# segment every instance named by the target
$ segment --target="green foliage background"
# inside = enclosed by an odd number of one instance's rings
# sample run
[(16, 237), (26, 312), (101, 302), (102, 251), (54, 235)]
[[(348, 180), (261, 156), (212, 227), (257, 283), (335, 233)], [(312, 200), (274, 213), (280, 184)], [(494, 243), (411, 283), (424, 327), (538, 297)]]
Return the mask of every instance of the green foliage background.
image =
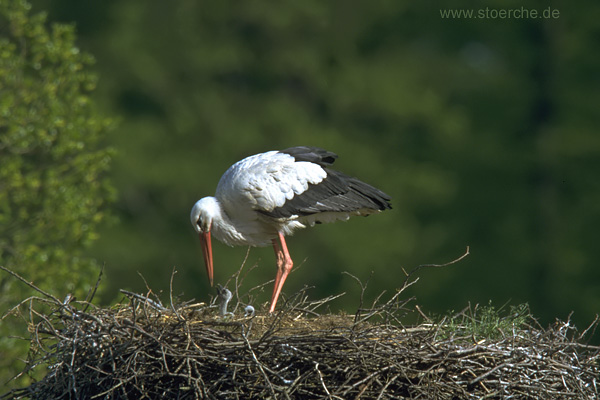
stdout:
[[(113, 190), (103, 177), (109, 165), (111, 152), (104, 143), (105, 134), (111, 124), (110, 120), (98, 116), (89, 94), (96, 86), (96, 77), (88, 71), (93, 59), (75, 46), (75, 34), (72, 26), (54, 25), (48, 30), (43, 13), (31, 16), (25, 3), (18, 1), (2, 1), (0, 5), (0, 263), (60, 297), (70, 293), (83, 299), (94, 282), (100, 270), (95, 261), (84, 249), (97, 238), (98, 225), (105, 217), (105, 204), (113, 197)], [(3, 319), (0, 326), (0, 382), (5, 383), (22, 365), (16, 365), (15, 360), (26, 356), (27, 342), (10, 337), (27, 337), (26, 316)], [(0, 275), (0, 309), (3, 314), (33, 293), (24, 285), (2, 271)]]
[[(403, 282), (402, 270), (424, 263), (441, 263), (458, 257), (469, 244), (472, 254), (462, 263), (440, 270), (422, 270), (420, 283), (411, 289), (424, 309), (437, 312), (462, 308), (468, 303), (529, 303), (533, 314), (547, 324), (574, 311), (574, 320), (586, 324), (600, 309), (600, 250), (596, 228), (600, 219), (600, 138), (598, 134), (600, 94), (598, 43), (600, 4), (533, 2), (525, 8), (559, 10), (559, 19), (442, 19), (440, 9), (520, 9), (524, 5), (515, 1), (461, 2), (329, 2), (203, 1), (151, 2), (131, 0), (78, 3), (34, 1), (34, 10), (48, 10), (50, 20), (77, 24), (78, 45), (96, 57), (100, 79), (94, 97), (107, 114), (120, 117), (119, 127), (109, 132), (106, 141), (119, 152), (110, 174), (119, 194), (114, 211), (120, 221), (103, 227), (99, 239), (85, 255), (106, 265), (104, 301), (116, 299), (119, 288), (146, 291), (141, 273), (153, 290), (167, 292), (172, 268), (178, 269), (173, 289), (187, 298), (207, 299), (210, 294), (197, 240), (187, 218), (194, 201), (213, 192), (220, 176), (231, 163), (257, 152), (303, 144), (320, 146), (339, 153), (337, 168), (382, 188), (393, 197), (394, 210), (370, 218), (323, 226), (297, 233), (288, 244), (298, 267), (283, 290), (290, 295), (307, 283), (316, 297), (347, 291), (337, 306), (351, 310), (358, 304), (358, 286), (342, 270), (369, 281), (371, 299), (383, 290), (392, 291)], [(247, 250), (215, 244), (216, 281), (223, 283), (243, 262)], [(274, 278), (272, 249), (252, 249), (246, 264), (260, 266), (247, 276), (247, 287)], [(33, 247), (45, 242), (39, 232), (24, 241)], [(87, 220), (77, 213), (57, 216), (57, 220)], [(92, 201), (110, 197), (107, 191)], [(69, 201), (80, 204), (75, 195)]]

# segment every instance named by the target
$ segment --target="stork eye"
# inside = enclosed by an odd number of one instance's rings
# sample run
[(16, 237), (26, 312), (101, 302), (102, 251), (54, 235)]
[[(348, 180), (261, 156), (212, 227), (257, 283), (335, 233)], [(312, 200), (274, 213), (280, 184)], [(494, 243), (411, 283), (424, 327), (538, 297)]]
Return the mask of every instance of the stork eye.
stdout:
[(210, 224), (208, 221), (204, 220), (201, 218), (200, 218), (196, 221), (196, 225), (198, 226), (200, 232), (206, 232), (210, 231)]

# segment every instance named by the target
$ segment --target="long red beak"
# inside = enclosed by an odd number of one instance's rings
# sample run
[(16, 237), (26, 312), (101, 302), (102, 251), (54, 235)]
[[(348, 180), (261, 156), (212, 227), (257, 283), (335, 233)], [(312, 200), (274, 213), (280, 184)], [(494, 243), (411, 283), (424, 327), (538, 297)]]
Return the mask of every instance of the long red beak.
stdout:
[(205, 232), (201, 232), (199, 236), (200, 238), (204, 259), (205, 264), (207, 272), (211, 287), (213, 286), (213, 260), (211, 240), (211, 236), (210, 231)]

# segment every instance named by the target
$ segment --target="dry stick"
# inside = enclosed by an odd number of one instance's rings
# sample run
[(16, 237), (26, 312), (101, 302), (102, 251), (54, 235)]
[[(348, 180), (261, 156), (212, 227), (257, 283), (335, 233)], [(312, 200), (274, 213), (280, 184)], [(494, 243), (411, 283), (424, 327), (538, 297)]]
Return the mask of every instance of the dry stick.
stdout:
[(369, 387), (371, 383), (371, 380), (363, 385), (361, 389), (355, 397), (354, 399), (356, 400), (360, 399), (363, 394)]
[(96, 280), (96, 283), (93, 289), (91, 289), (86, 297), (86, 303), (83, 309), (82, 308), (82, 312), (86, 312), (93, 299), (94, 298), (100, 283), (104, 270), (104, 266), (101, 267), (98, 277)]
[(370, 384), (370, 381), (376, 377), (376, 376), (381, 374), (386, 371), (395, 367), (397, 366), (395, 365), (388, 365), (388, 366), (381, 368), (370, 374), (366, 377), (348, 387), (344, 393), (345, 394), (350, 390), (351, 390), (355, 388), (364, 383)]
[(271, 395), (273, 399), (277, 398), (275, 391), (264, 369), (262, 364), (258, 359), (250, 343), (245, 335), (242, 335), (242, 336), (253, 359), (255, 363), (261, 372), (271, 392)]
[(31, 296), (23, 300), (16, 305), (12, 307), (7, 311), (3, 314), (0, 320), (2, 320), (7, 317), (13, 313), (23, 305), (29, 302), (32, 304), (33, 300), (38, 300), (40, 302), (50, 304), (57, 304), (52, 300), (46, 299), (39, 297), (35, 296)]
[(240, 277), (241, 273), (244, 268), (249, 256), (251, 247), (249, 246), (246, 253), (241, 265), (237, 272), (228, 279), (225, 283), (225, 289), (228, 286), (231, 279), (234, 278), (235, 284), (235, 288), (236, 304), (232, 312), (236, 311), (240, 303), (239, 288), (243, 281), (243, 277), (240, 283)]
[(169, 290), (170, 305), (173, 312), (176, 316), (179, 321), (183, 321), (184, 320), (181, 316), (177, 310), (174, 305), (173, 294), (173, 284), (174, 276), (177, 272), (174, 266), (171, 274)]
[(314, 367), (318, 374), (319, 379), (322, 386), (328, 397), (328, 399), (334, 399), (332, 398), (344, 400), (343, 399), (343, 398), (331, 394), (326, 385), (322, 374), (318, 367), (320, 363), (316, 362), (315, 361)]
[(362, 311), (364, 302), (364, 295), (369, 282), (373, 275), (373, 271), (371, 271), (371, 274), (364, 285), (360, 279), (354, 275), (346, 271), (341, 272), (347, 275), (354, 279), (359, 285), (361, 288), (361, 293), (359, 299), (359, 304), (357, 310), (355, 314), (354, 322), (356, 323), (360, 317), (360, 312)]
[(434, 321), (426, 315), (424, 313), (417, 304), (416, 306), (415, 304), (415, 308), (419, 314), (423, 317), (425, 321), (429, 323), (430, 323)]
[[(411, 286), (418, 281), (418, 277), (412, 281), (408, 282), (409, 283), (405, 282), (402, 288), (398, 289), (396, 293), (385, 303), (378, 307), (377, 308), (375, 302), (370, 310), (362, 310), (370, 312), (358, 320), (355, 319), (354, 325), (359, 324), (365, 322), (375, 315), (381, 313), (394, 302), (395, 302), (398, 297), (404, 292), (404, 290)], [(382, 296), (380, 295), (377, 299), (378, 299)]]
[(145, 285), (148, 291), (148, 292), (152, 292), (152, 290), (149, 285), (147, 281), (143, 275), (138, 271), (137, 273), (140, 278), (141, 278)]
[(380, 400), (391, 383), (392, 384), (399, 376), (400, 375), (395, 375), (394, 377), (387, 381), (385, 385), (382, 388), (376, 400)]
[(140, 272), (138, 272), (138, 276), (141, 278), (145, 285), (147, 289), (148, 293), (146, 296), (147, 298), (152, 293), (157, 299), (157, 303), (160, 304), (161, 304), (160, 299), (155, 295), (153, 291), (150, 287), (148, 283), (144, 277)]
[(405, 277), (405, 282), (407, 282), (410, 276), (415, 273), (419, 270), (423, 268), (440, 268), (448, 266), (456, 263), (460, 261), (466, 257), (470, 254), (470, 248), (471, 247), (467, 246), (465, 253), (456, 259), (446, 263), (442, 264), (423, 264), (418, 266), (414, 268), (408, 273), (405, 272), (406, 278)]
[(341, 293), (336, 295), (331, 295), (323, 299), (318, 300), (310, 301), (307, 307), (303, 309), (309, 313), (318, 315), (320, 315), (313, 310), (315, 310), (325, 304), (345, 295), (346, 291)]
[(290, 313), (295, 310), (295, 308), (292, 302), (293, 301), (304, 293), (312, 287), (305, 286), (304, 288), (297, 292), (289, 299), (285, 299), (284, 307), (275, 313), (275, 317), (271, 323), (268, 329), (262, 335), (258, 342), (261, 343), (264, 341), (276, 331), (276, 328), (281, 326), (280, 322), (284, 316)]
[(588, 333), (591, 329), (592, 332), (590, 336), (591, 337), (593, 337), (595, 333), (597, 326), (598, 326), (599, 316), (600, 315), (596, 314), (594, 319), (590, 325), (579, 335), (578, 340), (582, 340)]
[(38, 292), (51, 299), (58, 304), (62, 306), (62, 302), (57, 298), (51, 294), (47, 292), (46, 292), (35, 285), (31, 282), (28, 281), (16, 273), (9, 269), (3, 266), (0, 266), (0, 270), (1, 269), (13, 276), (24, 283)]
[(151, 299), (147, 296), (146, 296), (129, 291), (128, 290), (120, 289), (119, 291), (127, 296), (132, 299), (136, 299), (142, 302), (142, 303), (146, 303), (157, 310), (157, 311), (161, 311), (163, 312), (168, 310), (167, 308), (162, 305), (162, 304)]
[(510, 363), (506, 362), (497, 366), (477, 377), (469, 382), (468, 381), (468, 385), (474, 385), (479, 382), (483, 380), (500, 369), (507, 367), (513, 368), (516, 366), (512, 363)]
[[(343, 273), (351, 277), (357, 281), (361, 288), (361, 290), (359, 306), (355, 315), (354, 324), (366, 321), (374, 315), (384, 311), (386, 306), (390, 306), (403, 291), (417, 282), (419, 278), (417, 278), (411, 281), (410, 279), (412, 275), (422, 268), (442, 268), (457, 263), (469, 255), (469, 246), (467, 246), (465, 253), (454, 260), (443, 264), (423, 264), (413, 268), (409, 273), (402, 269), (405, 274), (405, 279), (401, 287), (391, 299), (380, 307), (375, 307), (385, 292), (382, 292), (374, 301), (372, 307), (368, 310), (363, 310), (364, 293), (373, 274), (373, 271), (365, 284), (363, 285), (362, 281), (351, 273), (344, 271)], [(361, 318), (361, 311), (369, 311), (368, 315)]]

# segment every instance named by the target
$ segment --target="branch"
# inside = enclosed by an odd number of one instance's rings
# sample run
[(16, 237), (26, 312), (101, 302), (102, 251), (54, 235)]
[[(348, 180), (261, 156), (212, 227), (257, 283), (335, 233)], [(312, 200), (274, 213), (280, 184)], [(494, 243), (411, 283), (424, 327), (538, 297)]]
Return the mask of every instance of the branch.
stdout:
[(19, 275), (13, 271), (3, 266), (0, 266), (0, 268), (24, 283), (28, 286), (45, 296), (51, 299), (58, 304), (62, 304), (62, 302), (57, 298), (51, 294), (43, 290)]

